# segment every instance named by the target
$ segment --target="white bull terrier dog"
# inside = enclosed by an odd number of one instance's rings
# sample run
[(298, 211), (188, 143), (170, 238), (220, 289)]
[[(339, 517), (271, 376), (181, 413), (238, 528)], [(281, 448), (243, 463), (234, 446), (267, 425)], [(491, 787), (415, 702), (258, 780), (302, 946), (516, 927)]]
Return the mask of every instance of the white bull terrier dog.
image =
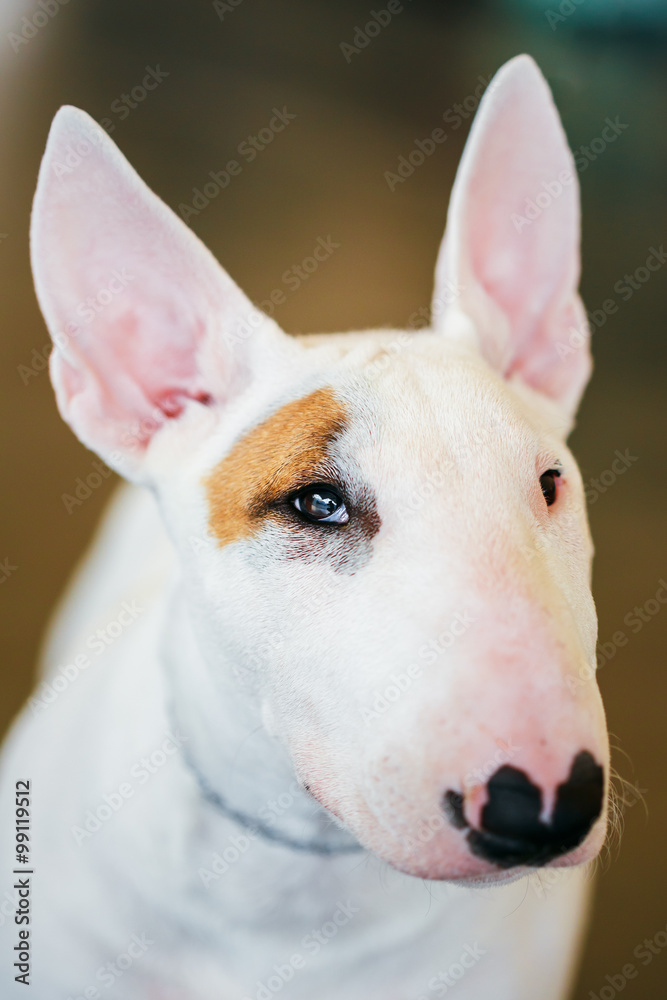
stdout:
[(47, 1000), (430, 1000), (450, 993), (460, 1000), (555, 1000), (568, 994), (586, 912), (586, 868), (605, 841), (609, 764), (605, 719), (596, 683), (588, 680), (595, 662), (596, 618), (590, 587), (591, 548), (580, 473), (564, 441), (590, 371), (585, 312), (579, 297), (579, 212), (576, 173), (548, 87), (531, 58), (521, 55), (500, 70), (480, 105), (456, 179), (437, 268), (432, 328), (409, 333), (392, 330), (292, 338), (252, 305), (195, 236), (141, 181), (106, 134), (84, 112), (65, 106), (55, 117), (40, 173), (32, 225), (32, 257), (38, 297), (54, 342), (50, 369), (60, 412), (82, 441), (135, 485), (119, 495), (50, 635), (45, 677), (11, 734), (2, 761), (2, 995)]

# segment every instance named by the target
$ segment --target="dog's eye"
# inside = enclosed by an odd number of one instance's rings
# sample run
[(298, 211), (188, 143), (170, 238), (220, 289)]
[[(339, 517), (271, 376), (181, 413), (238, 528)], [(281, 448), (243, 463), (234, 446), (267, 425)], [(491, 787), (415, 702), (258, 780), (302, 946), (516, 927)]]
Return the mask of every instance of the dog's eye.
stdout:
[(555, 502), (557, 493), (557, 487), (556, 480), (560, 477), (561, 473), (559, 469), (550, 469), (540, 476), (540, 484), (547, 506), (551, 506)]
[(332, 487), (316, 484), (303, 488), (292, 499), (292, 504), (305, 518), (314, 523), (322, 523), (345, 524), (350, 518), (344, 502), (340, 495)]

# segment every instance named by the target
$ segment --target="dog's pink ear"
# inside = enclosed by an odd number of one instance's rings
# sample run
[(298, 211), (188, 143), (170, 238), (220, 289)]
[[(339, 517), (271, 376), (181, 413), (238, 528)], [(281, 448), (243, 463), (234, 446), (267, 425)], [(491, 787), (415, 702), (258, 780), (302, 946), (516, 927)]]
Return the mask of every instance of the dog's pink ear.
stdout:
[(187, 407), (220, 404), (242, 388), (262, 341), (286, 338), (269, 318), (255, 309), (200, 241), (140, 179), (104, 131), (81, 110), (64, 106), (54, 118), (40, 172), (31, 225), (31, 256), (38, 299), (55, 344), (51, 357), (51, 373), (61, 413), (82, 441), (123, 473), (141, 479), (142, 458), (154, 435), (169, 422), (177, 421)]
[[(572, 418), (591, 371), (587, 318), (578, 294), (580, 225), (578, 181), (574, 164), (548, 85), (532, 59), (523, 54), (504, 65), (492, 81), (480, 105), (463, 154), (452, 193), (445, 236), (438, 260), (433, 311), (437, 327), (447, 331), (463, 314), (473, 321), (485, 358), (507, 377), (517, 374), (528, 384), (558, 402), (567, 420)], [(455, 297), (455, 305), (443, 311), (442, 305)]]

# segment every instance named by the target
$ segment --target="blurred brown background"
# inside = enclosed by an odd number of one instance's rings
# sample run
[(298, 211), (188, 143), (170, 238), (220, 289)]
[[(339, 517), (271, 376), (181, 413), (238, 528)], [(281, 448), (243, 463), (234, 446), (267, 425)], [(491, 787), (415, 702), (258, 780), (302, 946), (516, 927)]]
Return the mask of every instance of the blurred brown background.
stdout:
[[(38, 363), (48, 338), (32, 292), (27, 239), (30, 203), (50, 120), (59, 105), (70, 102), (113, 124), (112, 136), (149, 184), (173, 207), (192, 202), (193, 192), (237, 155), (238, 144), (267, 125), (275, 107), (297, 115), (190, 224), (252, 298), (259, 302), (283, 284), (281, 275), (309, 255), (319, 236), (341, 245), (274, 313), (288, 332), (406, 325), (412, 312), (429, 303), (435, 256), (444, 225), (447, 199), (470, 119), (456, 129), (445, 123), (448, 140), (394, 192), (383, 177), (414, 144), (440, 126), (444, 111), (464, 102), (507, 58), (526, 50), (537, 59), (552, 86), (573, 149), (578, 150), (583, 203), (583, 295), (591, 312), (611, 298), (617, 311), (593, 312), (596, 373), (572, 441), (588, 486), (596, 547), (595, 594), (599, 609), (603, 689), (619, 772), (641, 788), (649, 812), (630, 794), (620, 848), (613, 847), (599, 881), (593, 922), (575, 998), (612, 997), (610, 981), (628, 961), (641, 970), (621, 991), (627, 1000), (667, 998), (667, 947), (643, 966), (632, 951), (667, 927), (665, 752), (667, 610), (652, 599), (667, 574), (665, 535), (665, 398), (667, 267), (633, 277), (652, 250), (667, 240), (667, 7), (664, 2), (498, 2), (405, 0), (403, 8), (364, 49), (344, 55), (341, 49), (384, 3), (302, 0), (161, 1), (115, 0), (43, 0), (44, 5), (4, 0), (0, 13), (2, 142), (0, 160), (1, 432), (4, 476), (0, 584), (2, 639), (0, 726), (6, 726), (30, 690), (42, 629), (75, 560), (87, 544), (113, 483), (109, 479), (69, 514), (61, 498), (92, 470), (92, 459), (57, 416), (48, 377)], [(596, 142), (609, 118), (627, 126), (602, 150)], [(616, 449), (636, 459), (618, 476), (611, 471)], [(148, 68), (163, 79), (153, 90), (140, 92)], [(640, 628), (623, 619), (648, 602)], [(629, 637), (625, 646), (611, 640), (620, 629)]]

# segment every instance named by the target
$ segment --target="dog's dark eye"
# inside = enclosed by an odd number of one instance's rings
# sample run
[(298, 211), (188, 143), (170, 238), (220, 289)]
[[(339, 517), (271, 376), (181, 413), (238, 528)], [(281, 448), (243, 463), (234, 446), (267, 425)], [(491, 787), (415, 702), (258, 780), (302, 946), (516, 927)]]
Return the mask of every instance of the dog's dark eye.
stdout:
[(345, 524), (350, 518), (344, 502), (340, 495), (333, 488), (323, 485), (312, 485), (302, 489), (291, 499), (295, 508), (310, 521), (314, 523), (322, 523)]
[(561, 473), (559, 469), (550, 469), (540, 476), (540, 484), (547, 506), (551, 506), (555, 502), (557, 493), (557, 487), (556, 480), (560, 477)]

